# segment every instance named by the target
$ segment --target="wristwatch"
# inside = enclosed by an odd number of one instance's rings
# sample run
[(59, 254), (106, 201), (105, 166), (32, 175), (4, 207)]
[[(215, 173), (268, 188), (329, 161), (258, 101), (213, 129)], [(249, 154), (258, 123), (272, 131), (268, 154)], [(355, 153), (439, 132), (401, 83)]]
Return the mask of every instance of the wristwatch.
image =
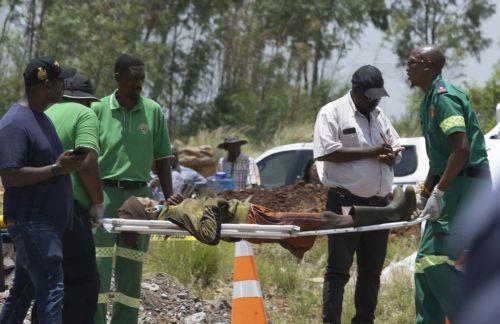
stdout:
[(55, 177), (59, 176), (61, 171), (61, 167), (60, 166), (56, 164), (52, 164), (51, 167), (51, 171), (53, 176)]

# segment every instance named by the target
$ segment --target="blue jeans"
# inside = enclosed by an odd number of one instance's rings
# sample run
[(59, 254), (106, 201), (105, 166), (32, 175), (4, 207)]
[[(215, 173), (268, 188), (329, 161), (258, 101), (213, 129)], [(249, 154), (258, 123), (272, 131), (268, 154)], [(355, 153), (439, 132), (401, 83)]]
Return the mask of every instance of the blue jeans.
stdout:
[(40, 324), (61, 324), (62, 312), (62, 304), (64, 291), (62, 263), (62, 233), (58, 232), (52, 224), (44, 221), (26, 221), (8, 225), (8, 231), (14, 243), (16, 254), (15, 276), (13, 286), (0, 314), (0, 324), (15, 324), (23, 322), (32, 300), (35, 298), (38, 305), (38, 316)]

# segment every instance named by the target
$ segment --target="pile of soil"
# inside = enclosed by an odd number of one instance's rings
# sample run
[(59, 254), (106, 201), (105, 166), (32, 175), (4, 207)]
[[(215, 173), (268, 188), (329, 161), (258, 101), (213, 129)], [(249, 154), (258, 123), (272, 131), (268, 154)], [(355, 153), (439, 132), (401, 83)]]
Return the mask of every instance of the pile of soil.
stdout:
[(325, 210), (326, 200), (328, 188), (320, 184), (315, 184), (299, 182), (294, 185), (265, 189), (246, 189), (238, 191), (228, 191), (220, 193), (219, 197), (226, 199), (231, 199), (246, 200), (249, 196), (251, 203), (263, 206), (276, 211), (297, 212), (320, 212)]
[[(226, 199), (232, 199), (245, 200), (249, 198), (251, 203), (258, 204), (276, 211), (311, 212), (321, 212), (325, 210), (327, 193), (328, 188), (320, 184), (316, 184), (300, 182), (293, 185), (265, 189), (259, 188), (245, 189), (238, 191), (227, 191), (219, 193), (219, 197)], [(400, 236), (414, 236), (418, 238), (420, 233), (420, 226), (411, 226), (411, 227), (395, 229), (391, 229), (391, 239)]]

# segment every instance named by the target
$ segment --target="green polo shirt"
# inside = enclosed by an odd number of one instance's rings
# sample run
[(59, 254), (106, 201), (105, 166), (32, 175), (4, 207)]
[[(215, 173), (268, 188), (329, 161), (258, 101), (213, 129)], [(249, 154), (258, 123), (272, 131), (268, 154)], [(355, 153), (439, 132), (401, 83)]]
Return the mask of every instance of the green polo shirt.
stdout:
[(423, 135), (425, 138), (427, 154), (428, 154), (431, 173), (438, 175), (442, 175), (446, 167), (451, 151), (451, 147), (448, 140), (448, 136), (456, 132), (465, 132), (469, 141), (470, 151), (469, 160), (466, 167), (488, 167), (488, 162), (484, 136), (480, 128), (479, 123), (466, 94), (461, 91), (451, 84), (443, 80), (440, 74), (434, 80), (429, 90), (421, 104), (420, 111)]
[(171, 146), (163, 112), (159, 104), (150, 99), (141, 97), (134, 109), (128, 110), (120, 106), (115, 96), (116, 92), (93, 104), (92, 108), (99, 119), (99, 140), (101, 151), (99, 162), (102, 179), (141, 181), (148, 181), (153, 160), (164, 158), (172, 155)]
[[(80, 104), (71, 102), (58, 103), (53, 105), (45, 111), (46, 115), (51, 119), (56, 129), (58, 135), (63, 145), (64, 150), (72, 149), (79, 146), (83, 146), (93, 148), (99, 153), (98, 138), (98, 121), (96, 116), (92, 109)], [(72, 172), (71, 177), (74, 194), (74, 198), (82, 208), (88, 209), (92, 205), (86, 190), (77, 172)]]

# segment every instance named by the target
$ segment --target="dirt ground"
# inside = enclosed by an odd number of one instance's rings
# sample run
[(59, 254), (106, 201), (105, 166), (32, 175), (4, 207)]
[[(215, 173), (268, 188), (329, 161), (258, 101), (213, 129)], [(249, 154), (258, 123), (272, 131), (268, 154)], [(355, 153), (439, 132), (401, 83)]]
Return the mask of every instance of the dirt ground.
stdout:
[(244, 200), (251, 196), (250, 202), (259, 205), (278, 211), (311, 212), (322, 212), (325, 208), (328, 188), (320, 184), (313, 184), (302, 182), (293, 185), (267, 189), (246, 189), (239, 191), (230, 191), (222, 192), (219, 196), (225, 199), (233, 199)]

